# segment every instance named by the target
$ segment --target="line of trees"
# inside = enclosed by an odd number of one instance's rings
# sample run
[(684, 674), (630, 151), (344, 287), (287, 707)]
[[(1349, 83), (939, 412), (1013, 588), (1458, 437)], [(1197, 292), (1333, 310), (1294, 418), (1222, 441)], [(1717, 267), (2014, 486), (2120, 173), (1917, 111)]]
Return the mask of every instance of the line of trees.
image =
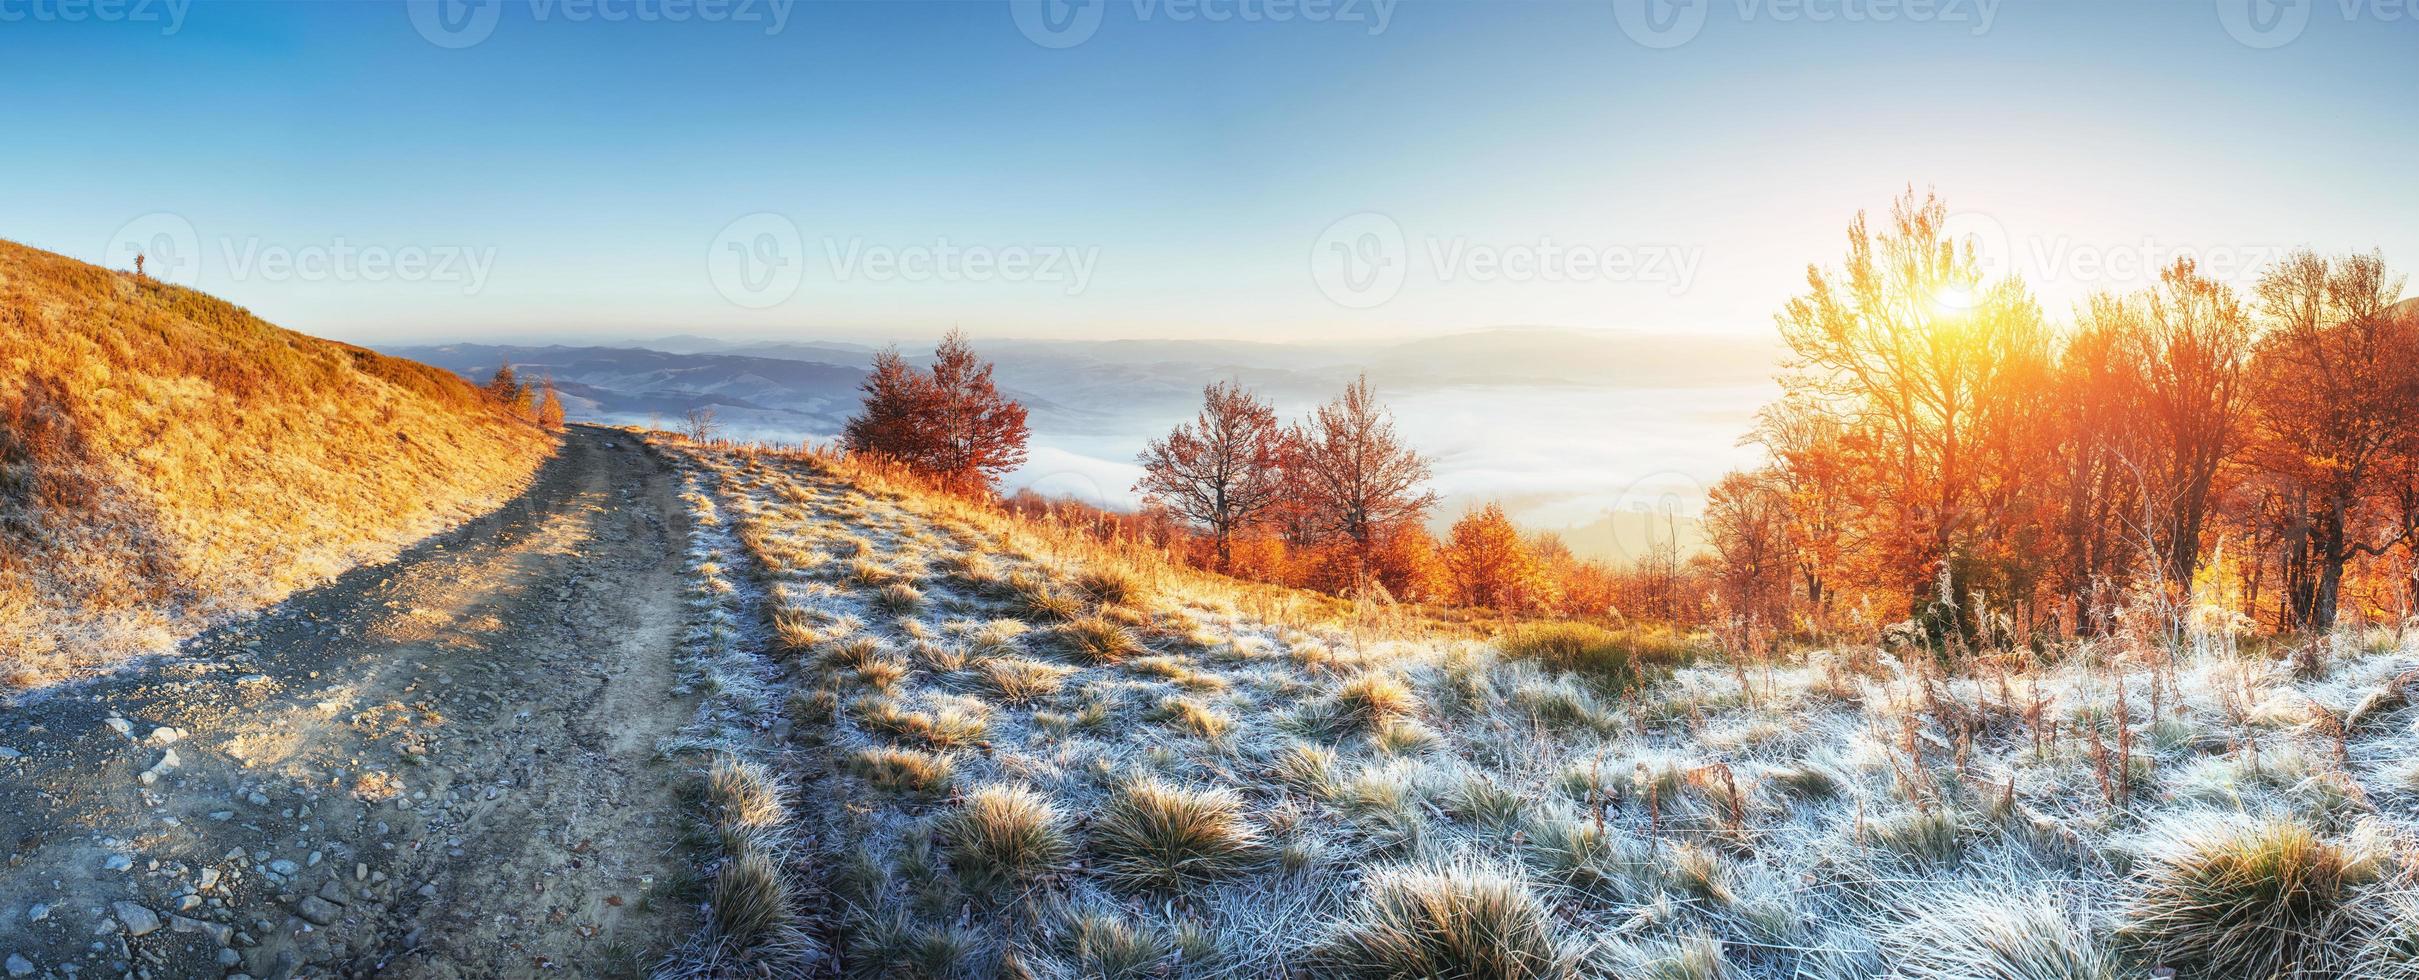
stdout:
[(482, 389), (517, 416), (552, 430), (561, 430), (565, 424), (565, 411), (552, 377), (548, 377), (534, 385), (522, 379), (510, 363), (505, 361)]
[(1144, 472), (1135, 487), (1150, 506), (1173, 516), (1196, 535), (1208, 567), (1233, 574), (1345, 592), (1378, 585), (1396, 595), (1425, 596), (1433, 547), (1421, 525), (1438, 498), (1424, 486), (1432, 471), (1428, 460), (1402, 440), (1364, 376), (1302, 420), (1283, 425), (1271, 405), (1235, 383), (1207, 385), (1199, 416), (1149, 443), (1137, 459)]
[(1657, 619), (1696, 609), (1674, 545), (1629, 568), (1580, 559), (1551, 533), (1523, 533), (1494, 502), (1471, 509), (1439, 541), (1427, 527), (1439, 497), (1427, 487), (1431, 461), (1404, 440), (1364, 376), (1298, 421), (1282, 422), (1272, 405), (1238, 384), (1222, 382), (1205, 387), (1199, 415), (1149, 443), (1137, 459), (1144, 472), (1134, 488), (1146, 499), (1138, 514), (1115, 514), (1080, 505), (1021, 496), (1010, 506), (1065, 523), (1080, 522), (1098, 535), (1157, 544), (1201, 567), (1255, 580), (1343, 594), (1379, 593), (1397, 599), (1517, 613), (1600, 616), (1621, 610), (1649, 611)]
[(2248, 297), (2180, 259), (2148, 290), (2093, 296), (2063, 330), (2048, 322), (2020, 280), (1987, 278), (1970, 243), (1950, 240), (1943, 201), (1908, 192), (1879, 230), (1857, 216), (1841, 270), (1808, 269), (1808, 290), (1775, 317), (1791, 358), (1781, 400), (1763, 410), (1749, 440), (1767, 449), (1768, 466), (1727, 476), (1709, 493), (1707, 573), (1724, 615), (1766, 628), (1821, 633), (1848, 623), (1910, 619), (1937, 639), (1971, 642), (2107, 632), (2128, 616), (2149, 614), (2167, 623), (2216, 608), (2275, 629), (2324, 631), (2337, 623), (2347, 581), (2363, 582), (2362, 613), (2402, 619), (2414, 614), (2413, 547), (2419, 520), (2419, 315), (2380, 256), (2295, 254), (2264, 271)]

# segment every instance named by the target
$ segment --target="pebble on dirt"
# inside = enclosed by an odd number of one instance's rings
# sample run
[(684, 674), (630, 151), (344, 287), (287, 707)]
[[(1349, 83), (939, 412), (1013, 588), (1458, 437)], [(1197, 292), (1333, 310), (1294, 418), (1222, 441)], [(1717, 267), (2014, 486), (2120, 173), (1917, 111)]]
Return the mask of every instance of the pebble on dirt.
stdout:
[(112, 904), (117, 917), (127, 930), (130, 935), (139, 937), (157, 930), (161, 924), (157, 914), (148, 908), (131, 902), (120, 901)]

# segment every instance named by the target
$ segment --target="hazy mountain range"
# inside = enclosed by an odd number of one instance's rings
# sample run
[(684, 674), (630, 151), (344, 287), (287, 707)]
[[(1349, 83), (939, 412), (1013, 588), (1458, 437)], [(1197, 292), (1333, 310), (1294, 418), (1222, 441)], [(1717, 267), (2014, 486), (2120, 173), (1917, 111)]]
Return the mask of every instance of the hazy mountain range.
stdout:
[[(1530, 527), (1563, 530), (1583, 554), (1634, 555), (1669, 526), (1639, 513), (1675, 507), (1692, 514), (1704, 487), (1746, 455), (1734, 443), (1771, 392), (1775, 352), (1767, 340), (1531, 328), (1508, 328), (1395, 342), (1291, 344), (1210, 340), (1060, 341), (975, 338), (978, 351), (995, 362), (1000, 385), (1030, 408), (1034, 459), (1009, 483), (1116, 505), (1130, 503), (1134, 452), (1195, 411), (1203, 384), (1229, 378), (1251, 386), (1289, 415), (1307, 411), (1364, 371), (1396, 411), (1405, 434), (1433, 455), (1446, 518), (1483, 499), (1500, 499)], [(554, 378), (574, 419), (668, 426), (693, 406), (712, 406), (733, 436), (788, 441), (830, 439), (855, 409), (874, 346), (840, 341), (730, 341), (687, 335), (609, 346), (459, 344), (384, 348), (481, 381), (507, 360), (527, 376)], [(1693, 523), (1682, 521), (1681, 538), (1693, 540)]]

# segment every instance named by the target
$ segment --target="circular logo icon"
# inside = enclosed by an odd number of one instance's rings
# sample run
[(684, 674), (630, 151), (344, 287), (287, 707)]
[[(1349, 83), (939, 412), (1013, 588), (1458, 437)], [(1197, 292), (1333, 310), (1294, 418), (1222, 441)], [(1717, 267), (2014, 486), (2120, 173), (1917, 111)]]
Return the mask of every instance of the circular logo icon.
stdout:
[(139, 270), (154, 280), (190, 287), (198, 281), (202, 257), (202, 247), (195, 227), (181, 215), (170, 212), (152, 212), (129, 221), (112, 236), (103, 251), (103, 264), (111, 269)]
[(2219, 18), (2224, 28), (2237, 42), (2254, 49), (2271, 49), (2283, 46), (2298, 38), (2308, 26), (2313, 0), (2216, 0)]
[(1043, 48), (1064, 49), (1085, 43), (1101, 27), (1108, 0), (1008, 0), (1012, 16), (1021, 34)]
[(795, 294), (803, 281), (805, 249), (800, 230), (790, 219), (778, 213), (760, 212), (741, 217), (728, 225), (713, 239), (706, 258), (709, 277), (720, 294), (735, 305), (750, 309), (764, 309), (780, 304)]
[(499, 21), (503, 0), (407, 0), (408, 15), (418, 33), (431, 44), (446, 49), (462, 49), (477, 45), (493, 34)]
[(1651, 49), (1670, 49), (1685, 44), (1694, 39), (1704, 26), (1712, 0), (1613, 0), (1614, 15), (1622, 31), (1635, 43)]
[(1408, 251), (1405, 236), (1399, 224), (1384, 214), (1363, 211), (1331, 223), (1314, 243), (1310, 257), (1311, 273), (1318, 288), (1330, 301), (1349, 309), (1370, 309), (1386, 304), (1400, 291), (1407, 275)]
[(1956, 307), (1970, 307), (1979, 301), (1979, 289), (2007, 278), (2014, 270), (2012, 241), (2004, 226), (1990, 215), (1982, 212), (1966, 211), (1949, 214), (1944, 220), (1939, 233), (1940, 241), (1956, 245), (1961, 253), (1971, 253), (1980, 276), (1975, 289), (1952, 291), (1937, 297), (1943, 304)]
[(1674, 470), (1660, 470), (1641, 476), (1619, 491), (1604, 512), (1610, 530), (1612, 551), (1627, 563), (1652, 557), (1664, 549), (1677, 549), (1684, 559), (1688, 544), (1692, 544), (1701, 536), (1701, 520), (1693, 515), (1702, 514), (1708, 494), (1706, 484), (1692, 475)]

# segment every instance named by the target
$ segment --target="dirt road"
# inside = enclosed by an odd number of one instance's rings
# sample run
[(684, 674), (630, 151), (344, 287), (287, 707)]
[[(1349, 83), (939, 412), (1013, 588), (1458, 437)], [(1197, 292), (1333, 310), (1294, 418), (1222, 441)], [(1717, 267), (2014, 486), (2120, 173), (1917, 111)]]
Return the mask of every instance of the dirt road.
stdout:
[(685, 521), (670, 470), (633, 440), (605, 430), (576, 430), (525, 496), (496, 513), (289, 602), (261, 619), (205, 634), (167, 661), (0, 711), (0, 960), (9, 976), (610, 976), (641, 972), (695, 921), (681, 856), (680, 764), (657, 756), (656, 741), (690, 719), (696, 702), (678, 689), (672, 661), (683, 615), (679, 560)]

